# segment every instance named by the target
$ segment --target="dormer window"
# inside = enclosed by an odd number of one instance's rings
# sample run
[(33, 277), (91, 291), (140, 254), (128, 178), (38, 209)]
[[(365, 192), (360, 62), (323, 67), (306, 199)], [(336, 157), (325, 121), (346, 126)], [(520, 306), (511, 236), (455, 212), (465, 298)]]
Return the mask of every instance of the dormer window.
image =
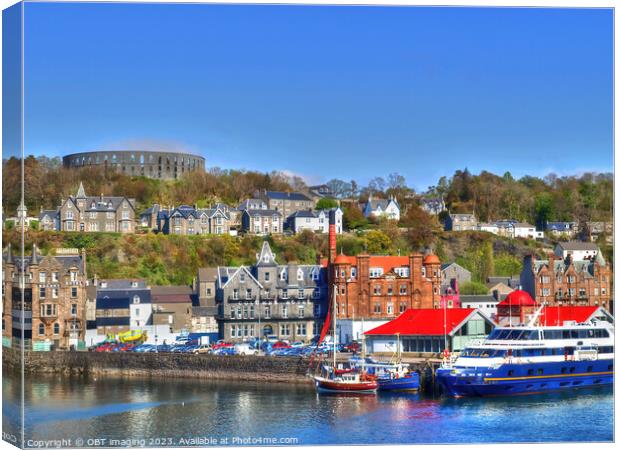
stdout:
[(286, 271), (284, 268), (280, 273), (280, 280), (285, 281), (286, 279)]
[(303, 279), (303, 271), (300, 269), (298, 269), (297, 272), (297, 279), (298, 281), (302, 281)]
[(132, 281), (131, 283), (131, 287), (136, 288), (138, 287), (138, 282), (136, 281)]
[(140, 302), (140, 297), (137, 295), (136, 294), (133, 298), (133, 304), (139, 304)]
[(96, 208), (96, 203), (93, 201), (91, 204), (91, 208), (94, 209)]
[(103, 288), (107, 288), (107, 282), (105, 281), (101, 281), (100, 283), (100, 287)]

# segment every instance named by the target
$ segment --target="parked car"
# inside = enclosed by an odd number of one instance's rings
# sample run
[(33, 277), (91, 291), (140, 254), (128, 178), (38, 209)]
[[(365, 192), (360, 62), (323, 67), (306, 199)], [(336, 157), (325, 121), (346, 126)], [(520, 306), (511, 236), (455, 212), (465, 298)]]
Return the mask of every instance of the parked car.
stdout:
[(345, 345), (344, 346), (343, 351), (348, 352), (357, 353), (361, 350), (361, 346), (358, 342), (354, 341)]
[(234, 347), (230, 346), (228, 347), (221, 347), (217, 349), (212, 352), (214, 355), (225, 355), (223, 356), (231, 355), (235, 355), (236, 353)]
[(210, 345), (208, 344), (203, 344), (196, 346), (196, 347), (193, 351), (194, 354), (204, 354), (211, 353), (212, 351), (212, 349)]
[(274, 343), (272, 347), (274, 349), (287, 348), (291, 348), (291, 345), (284, 341), (278, 341)]
[(222, 340), (218, 340), (214, 345), (213, 343), (212, 349), (215, 350), (226, 347), (233, 347), (233, 344)]
[(258, 355), (259, 351), (251, 346), (250, 344), (246, 343), (239, 343), (234, 345), (234, 349), (236, 354), (243, 355)]

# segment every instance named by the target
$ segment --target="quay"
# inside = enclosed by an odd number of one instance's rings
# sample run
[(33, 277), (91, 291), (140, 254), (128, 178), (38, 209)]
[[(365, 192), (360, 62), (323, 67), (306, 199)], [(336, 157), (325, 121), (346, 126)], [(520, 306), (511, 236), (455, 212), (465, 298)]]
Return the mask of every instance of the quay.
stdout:
[[(311, 383), (307, 375), (311, 362), (309, 358), (283, 356), (279, 357), (259, 355), (231, 355), (227, 356), (203, 354), (110, 352), (64, 351), (46, 352), (24, 351), (24, 373), (29, 374), (59, 374), (83, 376), (137, 377), (146, 378), (190, 378), (250, 381), (270, 383)], [(411, 369), (420, 372), (422, 390), (433, 389), (434, 373), (441, 360), (404, 356), (402, 361), (410, 364)], [(3, 347), (2, 363), (4, 369), (20, 371), (22, 353), (19, 349)], [(347, 361), (351, 354), (342, 353), (337, 356), (339, 361)], [(383, 361), (390, 361), (390, 355), (375, 355), (376, 359)], [(314, 358), (313, 365), (319, 360)]]

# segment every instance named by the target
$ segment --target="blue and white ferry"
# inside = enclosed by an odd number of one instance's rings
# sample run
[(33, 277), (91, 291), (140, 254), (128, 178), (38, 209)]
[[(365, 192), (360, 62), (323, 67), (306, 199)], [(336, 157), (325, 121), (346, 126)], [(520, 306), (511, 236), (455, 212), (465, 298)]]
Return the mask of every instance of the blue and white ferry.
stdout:
[(537, 326), (533, 324), (540, 313), (540, 309), (528, 325), (513, 327), (497, 327), (484, 341), (471, 344), (455, 358), (445, 362), (436, 372), (436, 379), (448, 395), (456, 397), (477, 396), (513, 395), (544, 392), (563, 389), (612, 384), (614, 364), (614, 326), (606, 321), (593, 321), (586, 323), (565, 322), (560, 326)]

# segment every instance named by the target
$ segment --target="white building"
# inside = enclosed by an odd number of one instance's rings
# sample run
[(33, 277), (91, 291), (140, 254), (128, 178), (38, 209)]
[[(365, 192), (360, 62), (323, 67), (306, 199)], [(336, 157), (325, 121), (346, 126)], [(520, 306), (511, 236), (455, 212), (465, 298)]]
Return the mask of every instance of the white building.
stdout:
[(554, 252), (556, 256), (566, 259), (570, 255), (574, 261), (581, 261), (595, 259), (598, 255), (602, 259), (598, 245), (590, 242), (571, 241), (569, 242), (561, 242), (556, 245)]
[[(287, 220), (288, 229), (298, 234), (304, 230), (309, 230), (318, 233), (323, 233), (325, 234), (329, 232), (329, 214), (330, 210), (320, 210), (318, 211), (298, 211), (290, 215)], [(335, 208), (336, 232), (338, 234), (342, 234), (343, 230), (343, 211), (339, 208)]]
[(497, 235), (499, 234), (499, 228), (497, 224), (493, 223), (478, 223), (477, 228), (478, 226), (478, 231), (482, 231), (491, 233)]
[(363, 320), (359, 319), (338, 319), (336, 326), (338, 341), (336, 342), (344, 344), (356, 341), (361, 344), (365, 332), (384, 324), (393, 319), (367, 319)]
[(400, 220), (400, 207), (393, 197), (387, 200), (383, 199), (373, 199), (371, 194), (364, 206), (363, 213), (366, 218), (373, 217), (384, 217), (390, 220)]

